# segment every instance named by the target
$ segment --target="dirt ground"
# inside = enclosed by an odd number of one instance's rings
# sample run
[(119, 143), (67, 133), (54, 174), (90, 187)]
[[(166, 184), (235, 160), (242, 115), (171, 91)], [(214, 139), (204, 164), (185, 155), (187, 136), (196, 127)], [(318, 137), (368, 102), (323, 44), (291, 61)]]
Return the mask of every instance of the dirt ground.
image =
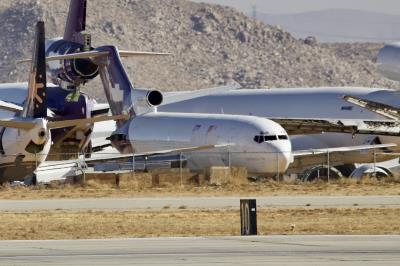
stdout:
[(300, 196), (309, 195), (322, 195), (326, 196), (347, 195), (400, 195), (400, 179), (388, 179), (379, 181), (367, 179), (368, 180), (357, 181), (346, 179), (342, 179), (328, 183), (323, 181), (310, 183), (296, 182), (290, 182), (290, 183), (271, 181), (252, 183), (245, 185), (229, 185), (217, 186), (205, 185), (201, 186), (187, 185), (183, 186), (177, 185), (166, 185), (148, 188), (138, 187), (136, 183), (132, 182), (122, 182), (119, 188), (114, 185), (104, 184), (91, 181), (84, 185), (53, 184), (48, 186), (24, 187), (9, 187), (11, 186), (0, 187), (0, 199), (36, 199), (53, 198), (118, 197), (143, 197), (210, 196), (277, 196), (296, 195)]
[[(240, 235), (240, 215), (238, 210), (190, 210), (183, 207), (178, 210), (166, 209), (158, 211), (102, 212), (69, 212), (63, 211), (23, 213), (0, 213), (1, 226), (0, 239), (65, 239), (141, 237), (178, 236), (235, 236)], [(260, 235), (291, 234), (400, 234), (400, 209), (296, 209), (290, 210), (268, 209), (258, 209), (258, 230)]]

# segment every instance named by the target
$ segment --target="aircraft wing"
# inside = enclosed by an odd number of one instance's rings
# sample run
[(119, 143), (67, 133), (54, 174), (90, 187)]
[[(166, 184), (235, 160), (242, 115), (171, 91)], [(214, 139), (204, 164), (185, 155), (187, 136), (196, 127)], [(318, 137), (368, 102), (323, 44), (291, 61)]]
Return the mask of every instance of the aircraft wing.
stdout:
[(3, 101), (0, 100), (0, 109), (7, 111), (13, 112), (15, 113), (19, 113), (23, 111), (23, 107), (15, 104)]
[[(35, 172), (38, 183), (46, 183), (58, 180), (64, 180), (69, 177), (72, 177), (85, 171), (87, 165), (91, 166), (97, 163), (103, 163), (119, 161), (122, 162), (134, 158), (139, 161), (139, 165), (143, 165), (143, 161), (146, 161), (152, 157), (159, 162), (164, 162), (168, 161), (173, 162), (179, 162), (178, 167), (186, 159), (180, 156), (179, 152), (187, 152), (217, 148), (222, 148), (234, 145), (232, 144), (222, 144), (220, 145), (208, 145), (175, 149), (168, 149), (166, 150), (153, 152), (136, 154), (128, 154), (124, 155), (113, 153), (105, 154), (97, 154), (100, 156), (96, 158), (90, 158), (62, 161), (47, 161), (41, 164)], [(171, 157), (156, 157), (159, 156), (168, 155), (171, 154)], [(173, 156), (173, 154), (178, 154), (178, 156)], [(146, 165), (149, 166), (147, 161)], [(129, 165), (132, 165), (131, 161)]]
[(235, 84), (234, 84), (223, 86), (204, 89), (199, 90), (195, 91), (189, 91), (178, 93), (163, 93), (164, 98), (163, 101), (162, 105), (165, 105), (184, 101), (192, 99), (210, 95), (233, 90), (240, 89), (241, 85), (237, 83)]
[(292, 151), (293, 159), (293, 163), (289, 167), (289, 172), (298, 172), (310, 166), (320, 165), (322, 164), (327, 165), (329, 156), (329, 163), (332, 165), (340, 164), (345, 156), (355, 158), (359, 158), (360, 161), (355, 163), (364, 163), (362, 157), (367, 156), (369, 157), (375, 153), (376, 159), (380, 161), (393, 159), (398, 157), (400, 155), (393, 153), (385, 152), (385, 148), (386, 149), (398, 146), (395, 144), (381, 144), (377, 145), (372, 145), (352, 146), (332, 148), (302, 150)]
[(399, 108), (381, 103), (368, 100), (353, 96), (352, 96), (347, 95), (343, 97), (343, 99), (350, 103), (354, 104), (358, 106), (366, 109), (388, 118), (391, 119), (399, 120), (400, 118), (400, 108)]
[(106, 161), (115, 160), (121, 160), (129, 158), (138, 157), (148, 157), (160, 155), (183, 153), (196, 151), (207, 150), (218, 148), (223, 148), (232, 146), (235, 144), (216, 144), (214, 145), (209, 145), (197, 146), (181, 148), (173, 149), (169, 149), (163, 150), (144, 153), (130, 154), (120, 154), (108, 156), (103, 158), (87, 159), (86, 158), (85, 162), (90, 163), (102, 162)]
[(290, 135), (317, 134), (329, 132), (336, 133), (362, 134), (377, 135), (400, 136), (400, 123), (393, 120), (369, 120), (347, 119), (338, 120), (330, 119), (318, 119), (284, 118), (272, 118), (270, 119), (280, 124), (288, 133)]

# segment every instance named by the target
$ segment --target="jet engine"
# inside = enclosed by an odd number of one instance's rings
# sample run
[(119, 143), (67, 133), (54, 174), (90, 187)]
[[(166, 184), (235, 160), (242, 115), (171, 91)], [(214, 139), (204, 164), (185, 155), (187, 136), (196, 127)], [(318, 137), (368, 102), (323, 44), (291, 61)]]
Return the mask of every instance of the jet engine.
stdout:
[[(84, 58), (80, 59), (73, 59), (50, 61), (48, 63), (48, 74), (54, 84), (61, 85), (60, 83), (63, 81), (68, 83), (72, 85), (78, 86), (87, 82), (93, 79), (98, 75), (99, 71), (99, 67), (88, 58)], [(70, 54), (91, 50), (90, 41), (88, 41), (84, 46), (78, 43), (70, 42), (61, 39), (57, 40), (49, 41), (46, 46), (46, 55), (49, 56), (65, 55)]]
[(136, 89), (132, 91), (132, 102), (135, 106), (147, 108), (156, 107), (162, 104), (163, 100), (163, 96), (161, 92), (157, 90)]
[(377, 62), (377, 64), (378, 68), (382, 75), (389, 79), (396, 81), (400, 81), (400, 43), (397, 43), (393, 44), (385, 45), (385, 47), (381, 49), (378, 55)]
[(163, 96), (161, 92), (157, 90), (136, 89), (131, 91), (131, 98), (133, 110), (135, 116), (154, 111), (156, 111), (156, 107), (162, 104), (163, 100)]

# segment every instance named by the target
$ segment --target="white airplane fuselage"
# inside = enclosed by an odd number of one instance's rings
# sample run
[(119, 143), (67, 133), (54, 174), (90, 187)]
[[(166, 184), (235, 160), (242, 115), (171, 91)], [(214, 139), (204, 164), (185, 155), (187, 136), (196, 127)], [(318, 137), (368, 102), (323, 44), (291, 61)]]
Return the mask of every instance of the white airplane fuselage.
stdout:
[(51, 132), (47, 128), (47, 122), (43, 119), (35, 119), (35, 128), (27, 130), (11, 128), (0, 128), (0, 136), (1, 140), (0, 147), (0, 181), (1, 183), (13, 180), (22, 180), (31, 174), (39, 165), (45, 161), (50, 150), (51, 144)]
[[(11, 128), (5, 128), (0, 126), (0, 182), (8, 181), (7, 179), (11, 177), (14, 179), (22, 179), (33, 172), (33, 170), (45, 160), (50, 148), (51, 142), (48, 140), (51, 138), (50, 134), (43, 119), (37, 119), (36, 122), (37, 126), (30, 130), (26, 130)], [(0, 87), (0, 100), (14, 103), (21, 106), (26, 98), (27, 91), (26, 86), (21, 86), (21, 84), (5, 84)], [(0, 119), (6, 119), (15, 116), (15, 113), (3, 110), (0, 110)], [(44, 146), (40, 148), (41, 152), (29, 152), (28, 145), (35, 151), (35, 145)], [(47, 135), (45, 138), (38, 140), (39, 131), (44, 130)]]
[[(281, 89), (237, 90), (220, 93), (162, 106), (158, 108), (159, 111), (170, 112), (204, 113), (221, 114), (229, 114), (246, 115), (269, 118), (294, 118), (317, 119), (379, 119), (384, 120), (387, 119), (375, 113), (349, 103), (341, 98), (345, 95), (352, 95), (398, 107), (400, 104), (400, 92), (392, 90), (367, 88), (303, 88)], [(380, 143), (395, 143), (400, 145), (400, 138), (396, 137), (365, 135), (357, 135), (334, 133), (327, 133), (323, 134), (301, 135), (290, 136), (293, 149), (298, 150), (316, 148), (327, 148), (362, 145), (373, 143), (379, 138)]]
[[(203, 170), (213, 166), (238, 166), (247, 167), (249, 173), (274, 176), (278, 173), (284, 173), (287, 169), (291, 159), (291, 144), (284, 129), (278, 124), (270, 120), (263, 118), (233, 115), (176, 114), (172, 113), (151, 113), (136, 117), (113, 134), (127, 134), (130, 142), (136, 153), (156, 152), (162, 150), (177, 149), (198, 146), (234, 144), (223, 148), (185, 153), (185, 157), (188, 161), (188, 167), (193, 171)], [(261, 134), (269, 136), (274, 140), (259, 143), (255, 141), (255, 137)], [(113, 142), (116, 147), (119, 142)]]

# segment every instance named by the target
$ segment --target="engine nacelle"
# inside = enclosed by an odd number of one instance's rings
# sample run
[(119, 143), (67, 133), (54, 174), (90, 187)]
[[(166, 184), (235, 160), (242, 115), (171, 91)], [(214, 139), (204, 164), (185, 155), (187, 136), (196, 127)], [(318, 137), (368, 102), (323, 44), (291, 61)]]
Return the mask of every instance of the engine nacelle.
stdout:
[(138, 115), (149, 112), (155, 110), (156, 107), (162, 104), (163, 100), (163, 96), (161, 92), (157, 90), (133, 89), (131, 93), (131, 99), (135, 114)]
[[(84, 84), (90, 80), (94, 79), (98, 75), (99, 71), (99, 67), (95, 64), (89, 59), (72, 59), (68, 60), (62, 60), (52, 61), (48, 62), (48, 72), (49, 76), (54, 84), (60, 85), (61, 81), (76, 85)], [(75, 53), (83, 51), (83, 45), (76, 43), (66, 41), (62, 40), (57, 40), (49, 41), (46, 46), (46, 56), (65, 55)]]
[(397, 43), (393, 44), (385, 45), (385, 47), (381, 49), (378, 55), (377, 62), (377, 64), (378, 68), (382, 75), (389, 79), (396, 81), (400, 81), (400, 43)]

